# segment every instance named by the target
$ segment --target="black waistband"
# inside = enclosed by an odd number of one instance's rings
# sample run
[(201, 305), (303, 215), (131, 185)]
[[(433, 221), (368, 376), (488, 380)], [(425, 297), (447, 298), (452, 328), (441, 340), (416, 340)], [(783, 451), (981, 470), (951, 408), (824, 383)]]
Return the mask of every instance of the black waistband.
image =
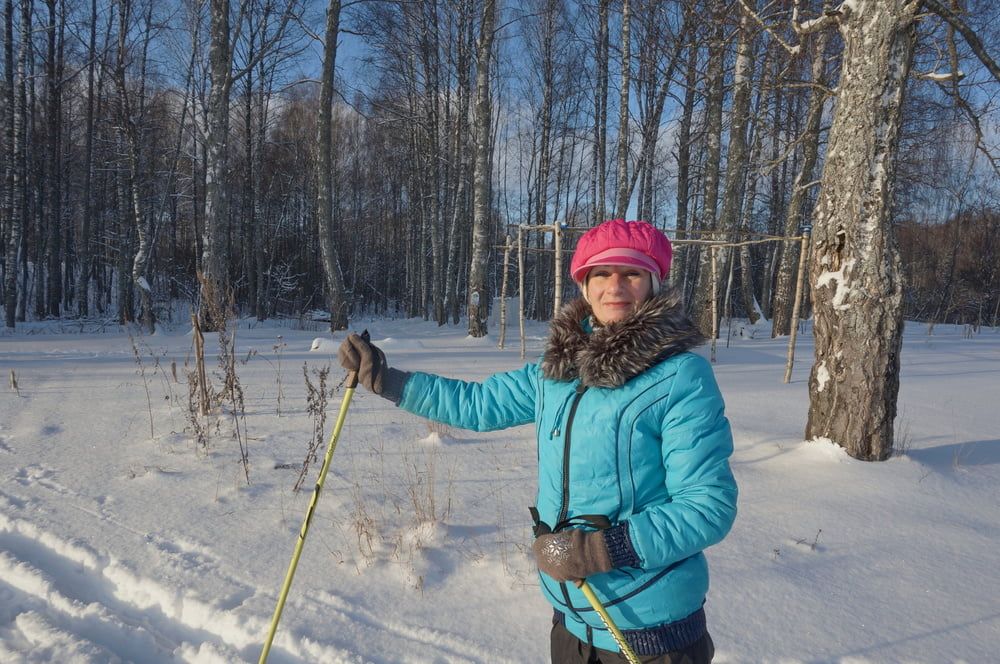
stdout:
[[(695, 612), (680, 620), (648, 628), (636, 630), (622, 630), (623, 636), (638, 656), (659, 655), (683, 649), (701, 638), (707, 631), (705, 610), (701, 608)], [(567, 616), (556, 609), (554, 617), (555, 622), (565, 625)]]

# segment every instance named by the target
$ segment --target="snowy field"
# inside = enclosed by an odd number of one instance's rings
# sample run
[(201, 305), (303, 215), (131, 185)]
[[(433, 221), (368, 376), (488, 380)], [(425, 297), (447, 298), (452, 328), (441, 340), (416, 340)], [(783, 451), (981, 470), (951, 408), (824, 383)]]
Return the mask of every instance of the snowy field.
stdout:
[[(94, 332), (63, 324), (27, 325), (0, 337), (0, 371), (18, 383), (0, 395), (0, 663), (31, 662), (256, 662), (320, 463), (312, 464), (303, 491), (292, 491), (315, 427), (307, 406), (304, 364), (314, 385), (328, 365), (330, 390), (344, 378), (334, 358), (341, 335), (242, 321), (236, 333), (236, 371), (244, 394), (245, 418), (234, 418), (229, 408), (210, 415), (201, 443), (189, 423), (185, 362), (190, 363), (192, 339), (187, 329), (166, 329), (135, 341), (117, 328)], [(716, 369), (737, 440), (733, 466), (741, 490), (739, 515), (730, 537), (708, 552), (713, 578), (706, 609), (719, 663), (1000, 662), (1000, 330), (986, 328), (971, 337), (960, 327), (907, 325), (897, 437), (905, 452), (884, 463), (858, 463), (830, 443), (803, 442), (812, 335), (801, 336), (793, 382), (783, 385), (785, 340), (769, 340), (765, 327), (720, 344)], [(530, 427), (485, 434), (434, 427), (359, 389), (351, 407), (271, 653), (270, 662), (546, 663), (551, 612), (538, 591), (530, 550), (529, 515), (535, 484), (533, 440)], [(495, 338), (469, 340), (462, 326), (441, 328), (422, 321), (360, 321), (395, 366), (471, 379), (522, 366), (516, 337), (498, 351)], [(216, 335), (206, 335), (212, 382), (220, 387)], [(545, 328), (530, 326), (527, 356), (539, 355)], [(329, 396), (325, 432), (332, 428), (344, 389)], [(249, 486), (241, 463), (235, 421), (248, 448)]]

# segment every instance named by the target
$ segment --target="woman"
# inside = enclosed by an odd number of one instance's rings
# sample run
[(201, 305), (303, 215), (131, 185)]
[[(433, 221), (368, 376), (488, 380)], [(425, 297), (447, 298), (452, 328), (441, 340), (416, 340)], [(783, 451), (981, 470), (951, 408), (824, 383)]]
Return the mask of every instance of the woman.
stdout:
[(537, 561), (543, 594), (556, 610), (550, 639), (553, 664), (625, 662), (613, 639), (574, 582), (586, 579), (643, 662), (700, 664), (711, 662), (714, 652), (702, 606), (708, 589), (708, 570), (703, 550), (725, 537), (735, 519), (737, 490), (728, 462), (733, 440), (710, 364), (688, 350), (704, 339), (685, 315), (677, 293), (663, 287), (673, 256), (668, 238), (648, 223), (610, 220), (582, 235), (571, 262), (571, 275), (584, 297), (563, 307), (553, 321), (542, 361), (515, 371), (495, 374), (481, 383), (459, 381), (425, 373), (407, 373), (387, 366), (383, 352), (355, 334), (340, 346), (339, 357), (344, 368), (358, 372), (360, 383), (410, 412), (458, 427), (482, 431), (535, 422), (537, 432), (538, 484), (533, 551)]

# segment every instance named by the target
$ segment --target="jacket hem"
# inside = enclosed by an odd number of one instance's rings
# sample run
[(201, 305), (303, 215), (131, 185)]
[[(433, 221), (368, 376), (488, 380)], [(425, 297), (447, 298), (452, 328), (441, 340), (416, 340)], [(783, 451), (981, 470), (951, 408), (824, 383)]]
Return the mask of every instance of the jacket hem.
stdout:
[[(655, 656), (681, 650), (702, 638), (707, 631), (707, 622), (703, 607), (686, 617), (676, 621), (642, 629), (620, 631), (637, 656)], [(554, 614), (554, 622), (561, 624), (569, 629), (565, 614), (555, 609)], [(595, 632), (607, 632), (604, 629), (587, 627), (588, 637), (591, 633), (591, 629)], [(592, 636), (588, 641), (593, 642)]]

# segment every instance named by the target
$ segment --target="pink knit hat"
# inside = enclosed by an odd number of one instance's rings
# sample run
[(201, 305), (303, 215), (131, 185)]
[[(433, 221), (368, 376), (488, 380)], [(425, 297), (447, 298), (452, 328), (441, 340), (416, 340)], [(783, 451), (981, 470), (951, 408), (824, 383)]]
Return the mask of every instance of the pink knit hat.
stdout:
[(641, 268), (650, 272), (659, 281), (663, 281), (668, 275), (672, 257), (672, 248), (668, 238), (660, 231), (646, 221), (626, 221), (622, 219), (607, 220), (586, 232), (578, 242), (571, 263), (570, 272), (574, 281), (582, 285), (590, 269), (600, 265), (626, 265)]

